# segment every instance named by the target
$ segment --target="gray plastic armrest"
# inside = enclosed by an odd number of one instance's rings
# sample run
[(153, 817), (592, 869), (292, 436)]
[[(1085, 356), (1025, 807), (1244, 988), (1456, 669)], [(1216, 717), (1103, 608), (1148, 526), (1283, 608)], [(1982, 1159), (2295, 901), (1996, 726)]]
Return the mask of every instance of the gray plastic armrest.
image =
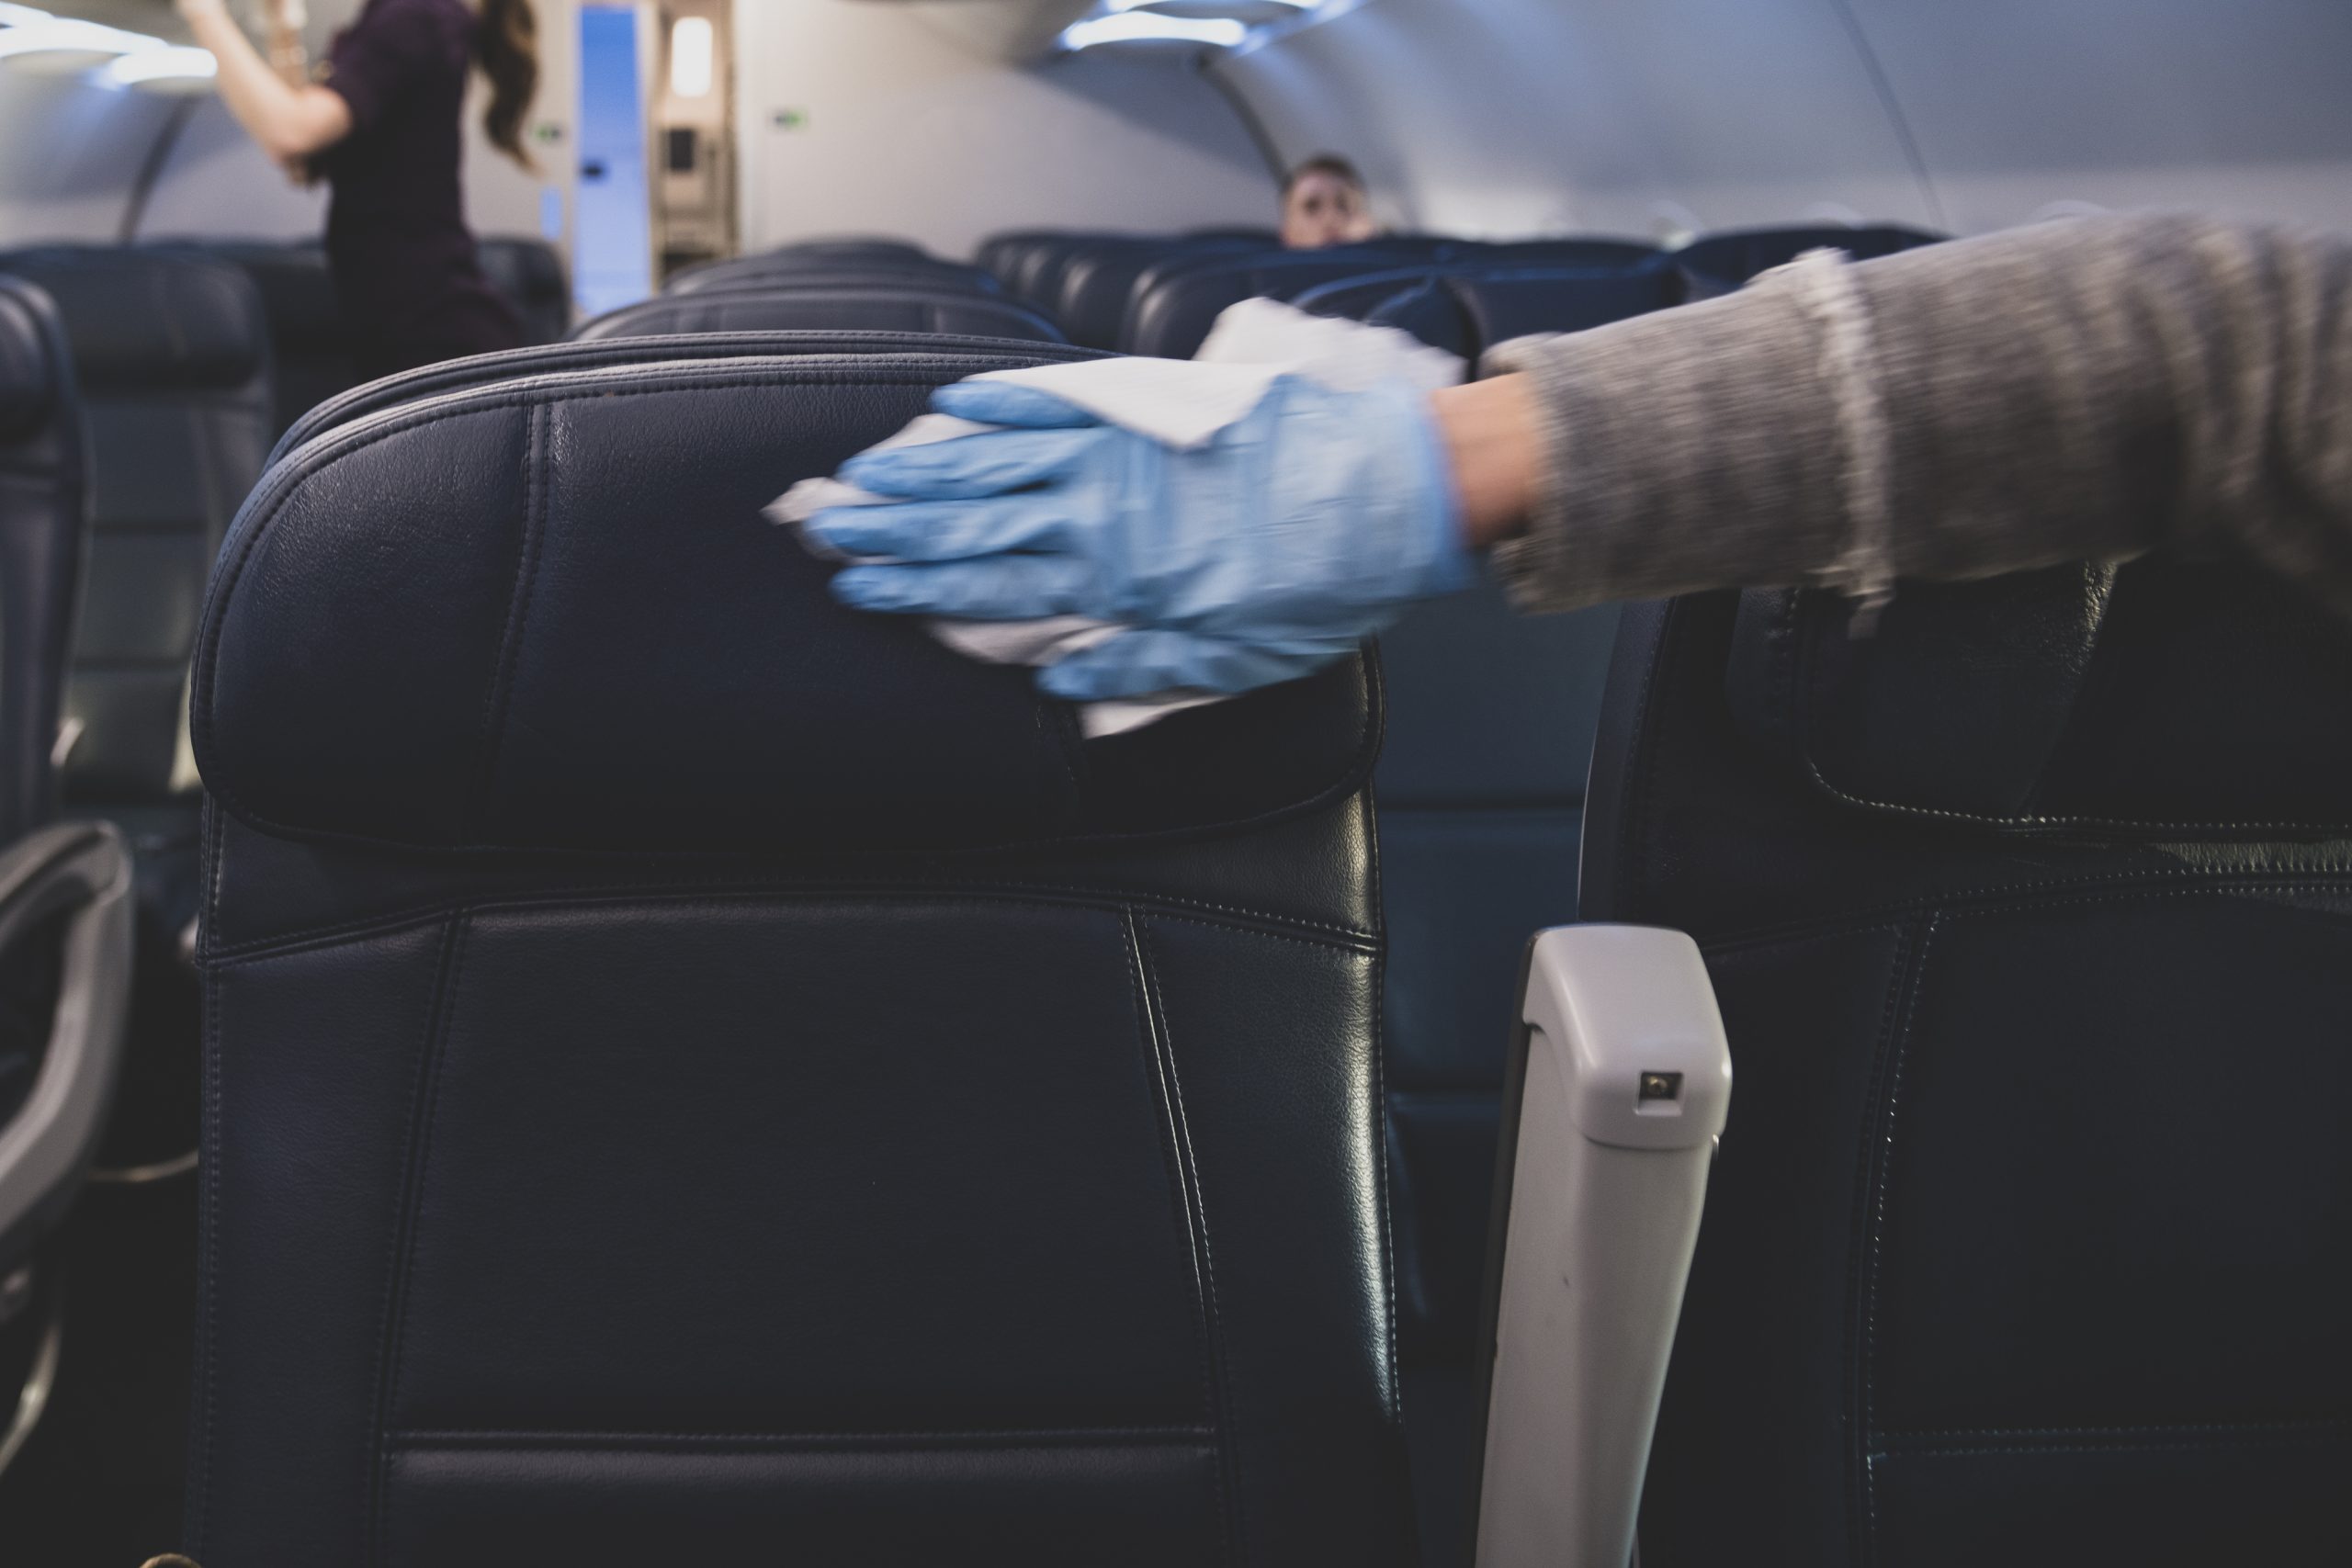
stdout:
[(0, 953), (4, 953), (52, 917), (68, 911), (58, 996), (46, 1050), (26, 1100), (0, 1133), (0, 1264), (16, 1256), (66, 1200), (90, 1161), (112, 1098), (123, 1047), (131, 976), (131, 859), (119, 830), (104, 823), (72, 823), (39, 829), (0, 852)]
[(1729, 1103), (1731, 1063), (1710, 982), (1695, 943), (1679, 931), (1598, 924), (1544, 931), (1532, 942), (1506, 1105), (1497, 1204), (1499, 1258), (1489, 1258), (1488, 1323), (1492, 1353), (1476, 1539), (1477, 1568), (1624, 1568), (1633, 1556), (1640, 1493), (1711, 1163)]

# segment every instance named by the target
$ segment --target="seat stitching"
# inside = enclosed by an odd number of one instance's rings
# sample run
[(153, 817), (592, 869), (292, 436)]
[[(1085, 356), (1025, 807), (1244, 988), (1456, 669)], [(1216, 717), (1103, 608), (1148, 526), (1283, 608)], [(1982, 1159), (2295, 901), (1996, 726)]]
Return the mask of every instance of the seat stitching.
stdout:
[(1221, 1545), (1226, 1561), (1236, 1563), (1243, 1559), (1245, 1536), (1238, 1453), (1234, 1433), (1238, 1424), (1229, 1361), (1223, 1336), (1211, 1234), (1196, 1156), (1190, 1131), (1165, 996), (1159, 984), (1149, 921), (1137, 918), (1135, 928), (1145, 987), (1158, 1020), (1172, 1119), (1187, 1181), (1186, 1190), (1199, 1242), (1199, 1258), (1206, 1312), (1208, 1345), (1215, 1367), (1219, 1421), (1220, 1495), (1223, 1499)]
[(2305, 1435), (2319, 1436), (2352, 1431), (2352, 1416), (2267, 1421), (2228, 1421), (2081, 1427), (1962, 1428), (1887, 1433), (1880, 1435), (1881, 1447), (1914, 1444), (1935, 1446), (1950, 1441), (1989, 1443), (2001, 1438), (2019, 1439), (2017, 1451), (2025, 1451), (2035, 1438), (2188, 1438), (2200, 1434), (2227, 1438), (2271, 1435), (2283, 1438)]
[[(1401, 1376), (1396, 1364), (1398, 1279), (1388, 1156), (1389, 1106), (1386, 1085), (1385, 995), (1386, 969), (1385, 919), (1376, 786), (1368, 780), (1363, 793), (1370, 909), (1378, 927), (1372, 951), (1370, 1091), (1371, 1134), (1375, 1177), (1377, 1243), (1383, 1276), (1385, 1336), (1380, 1357), (1385, 1385), (1383, 1406), (1393, 1431), (1399, 1428), (1403, 1418)], [(1374, 701), (1374, 711), (1385, 716), (1385, 702)]]
[(706, 1445), (878, 1445), (902, 1441), (971, 1445), (1079, 1442), (1122, 1439), (1176, 1442), (1216, 1438), (1215, 1426), (1119, 1425), (1098, 1427), (849, 1431), (727, 1432), (723, 1431), (517, 1429), (408, 1429), (388, 1432), (387, 1440), (406, 1446), (550, 1448), (666, 1444)]
[[(1926, 915), (1987, 916), (2058, 907), (2071, 902), (2100, 902), (2126, 895), (2135, 885), (2175, 881), (2188, 886), (2144, 889), (2151, 896), (2190, 897), (2267, 891), (2342, 892), (2347, 886), (2342, 879), (2352, 874), (2352, 861), (2270, 869), (2252, 868), (2157, 867), (2038, 882), (1985, 885), (1961, 889), (1930, 891), (1908, 900), (1833, 912), (1815, 921), (1738, 929), (1702, 942), (1711, 953), (1761, 948), (1892, 926)], [(2086, 893), (2075, 899), (2051, 899), (2045, 895), (2076, 888), (2117, 890)]]
[(1932, 916), (1897, 946), (1892, 982), (1883, 1007), (1864, 1130), (1863, 1159), (1866, 1179), (1858, 1225), (1859, 1255), (1849, 1266), (1858, 1270), (1859, 1340), (1847, 1359), (1853, 1427), (1850, 1438), (1857, 1463), (1849, 1472), (1860, 1493), (1860, 1556), (1864, 1568), (1876, 1559), (1878, 1521), (1872, 1426), (1875, 1418), (1875, 1380), (1879, 1344), (1878, 1289), (1882, 1271), (1890, 1177), (1905, 1052), (1937, 923)]
[(484, 698), (483, 718), (485, 757), (481, 785), (485, 814), (492, 798), (502, 750), (506, 716), (528, 621), (544, 526), (549, 478), (548, 407), (542, 404), (533, 407), (527, 424), (525, 457), (525, 499), (519, 531), (516, 570), (508, 610)]
[(220, 1138), (222, 1091), (220, 1047), (220, 975), (205, 975), (204, 1045), (202, 1066), (204, 1110), (199, 1134), (200, 1247), (198, 1274), (201, 1310), (197, 1326), (199, 1342), (196, 1430), (200, 1434), (190, 1481), (191, 1508), (190, 1547), (203, 1551), (209, 1529), (213, 1452), (218, 1433), (218, 1334), (220, 1201), (222, 1148)]
[[(706, 886), (667, 890), (616, 883), (540, 895), (474, 896), (461, 901), (476, 910), (545, 910), (628, 903), (719, 908), (749, 903), (800, 904), (861, 898), (880, 902), (1027, 904), (1041, 908), (1152, 908), (1162, 919), (1341, 952), (1366, 953), (1378, 939), (1366, 933), (1334, 928), (1304, 927), (1320, 936), (1261, 930), (1251, 920), (1290, 924), (1288, 918), (1239, 908), (1229, 911), (1239, 919), (1226, 920), (1173, 912), (1159, 907), (1173, 902), (1194, 908), (1224, 908), (1108, 890), (1012, 884), (1001, 888), (855, 885), (845, 887), (711, 889)], [(458, 904), (454, 902), (292, 931), (283, 935), (208, 946), (203, 958), (208, 966), (227, 967), (428, 925), (447, 917)], [(1067, 893), (1068, 899), (1040, 897), (1051, 893)]]
[(399, 1406), (406, 1303), (405, 1279), (413, 1262), (417, 1217), (429, 1145), (429, 1134), (441, 1080), (441, 1059), (462, 968), (469, 913), (462, 908), (451, 913), (438, 955), (427, 1029), (412, 1087), (410, 1123), (404, 1144), (401, 1189), (396, 1201), (375, 1355), (375, 1407), (367, 1438), (374, 1451), (368, 1468), (369, 1489), (367, 1536), (370, 1562), (389, 1562), (389, 1500), (391, 1421)]
[(1213, 1350), (1216, 1336), (1206, 1245), (1181, 1122), (1181, 1105), (1156, 989), (1148, 977), (1140, 919), (1133, 906), (1119, 910), (1124, 953), (1138, 1016), (1138, 1026), (1150, 1066), (1153, 1094), (1161, 1128), (1163, 1165), (1182, 1230), (1192, 1290), (1202, 1409), (1221, 1452), (1216, 1497), (1221, 1556), (1232, 1559), (1232, 1502), (1226, 1484), (1221, 1398)]
[[(2230, 1445), (2212, 1442), (2182, 1441), (2173, 1442), (2152, 1441), (2133, 1443), (2049, 1445), (2029, 1444), (1907, 1450), (1901, 1453), (1882, 1453), (1874, 1457), (1880, 1460), (2070, 1454), (2094, 1455), (2132, 1452), (2205, 1451)], [(2298, 1439), (2289, 1436), (2277, 1436), (2265, 1442), (2243, 1438), (2239, 1446), (2289, 1446)]]

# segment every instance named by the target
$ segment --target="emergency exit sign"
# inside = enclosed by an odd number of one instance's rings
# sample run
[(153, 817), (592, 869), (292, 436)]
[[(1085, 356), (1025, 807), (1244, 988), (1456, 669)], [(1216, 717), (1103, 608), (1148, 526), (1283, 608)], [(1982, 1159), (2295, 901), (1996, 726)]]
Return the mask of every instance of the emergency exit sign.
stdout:
[(770, 121), (775, 129), (788, 131), (805, 129), (808, 123), (808, 112), (799, 108), (784, 108), (774, 111)]

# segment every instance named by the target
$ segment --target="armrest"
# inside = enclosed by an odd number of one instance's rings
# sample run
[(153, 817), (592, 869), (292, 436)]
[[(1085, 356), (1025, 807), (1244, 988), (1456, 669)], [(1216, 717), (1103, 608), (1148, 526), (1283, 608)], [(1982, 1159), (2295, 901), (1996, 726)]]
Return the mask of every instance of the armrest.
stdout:
[(1487, 1345), (1491, 1352), (1475, 1558), (1479, 1568), (1623, 1568), (1632, 1559), (1642, 1482), (1715, 1145), (1727, 1111), (1732, 1067), (1711, 985), (1696, 945), (1681, 932), (1596, 924), (1544, 931), (1531, 943), (1507, 1085), (1487, 1296)]
[(0, 1132), (0, 1269), (13, 1262), (69, 1200), (96, 1145), (118, 1077), (128, 1015), (132, 943), (130, 858), (118, 829), (103, 823), (74, 823), (42, 829), (0, 851), (0, 953), (5, 953), (60, 914), (66, 915), (57, 998), (43, 1056), (22, 1105)]

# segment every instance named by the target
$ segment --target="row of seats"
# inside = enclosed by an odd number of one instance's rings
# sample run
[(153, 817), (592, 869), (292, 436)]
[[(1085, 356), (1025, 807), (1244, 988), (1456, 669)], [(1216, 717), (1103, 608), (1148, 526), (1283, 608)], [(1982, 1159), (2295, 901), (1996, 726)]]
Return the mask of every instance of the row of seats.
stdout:
[(1062, 333), (1048, 318), (1005, 297), (994, 277), (978, 267), (941, 261), (902, 243), (876, 240), (810, 241), (775, 251), (684, 268), (669, 279), (662, 295), (588, 321), (575, 334), (582, 340), (709, 333), (859, 331), (932, 333), (1051, 343), (1063, 342)]
[[(2343, 932), (2350, 929), (2344, 628), (2258, 581), (2144, 563), (1904, 594), (1863, 640), (1827, 595), (1715, 597), (1630, 612), (1604, 695), (1608, 615), (1515, 621), (1488, 592), (1427, 606), (1365, 664), (1086, 743), (1018, 671), (968, 664), (904, 624), (843, 613), (758, 507), (899, 425), (942, 381), (1085, 351), (915, 334), (603, 335), (428, 369), (337, 397), (296, 421), (222, 553), (193, 678), (195, 741), (216, 813), (205, 958), (216, 1057), (195, 1540), (220, 1560), (616, 1562), (796, 1548), (881, 1560), (1446, 1562), (1476, 1426), (1443, 1427), (1481, 1375), (1473, 1336), (1512, 964), (1527, 931), (1574, 913), (1688, 928), (1705, 942), (1742, 1075), (1650, 1471), (1643, 1560), (1860, 1562), (2337, 1561), (2348, 1545), (2328, 1483), (2352, 1454), (2340, 1145)], [(1671, 302), (1651, 270), (1442, 264), (1329, 280), (1301, 302), (1468, 345)], [(35, 288), (0, 286), (0, 544), (72, 527), (73, 329)], [(236, 269), (178, 256), (157, 299), (231, 322), (183, 335), (136, 398), (94, 336), (98, 433), (160, 405), (188, 445), (270, 406), (232, 340), (264, 307)], [(2237, 1041), (2264, 1096), (2216, 1122), (2211, 1062)], [(1400, 1482), (1399, 1335), (1423, 1535), (1417, 1553)], [(209, 521), (170, 512), (153, 535), (179, 552)]]
[(981, 246), (980, 264), (1001, 280), (1007, 292), (1058, 321), (1071, 340), (1083, 345), (1169, 357), (1190, 356), (1224, 307), (1247, 298), (1289, 299), (1368, 275), (1416, 272), (1426, 277), (1520, 269), (1643, 274), (1660, 305), (1724, 293), (1760, 271), (1818, 245), (1834, 245), (1863, 260), (1938, 238), (1923, 231), (1882, 226), (1852, 229), (1777, 229), (1708, 235), (1668, 254), (1634, 241), (1597, 237), (1480, 242), (1430, 235), (1388, 235), (1356, 245), (1302, 252), (1279, 250), (1268, 236), (1222, 231), (1165, 237), (1127, 234), (1023, 233), (1001, 237)]
[[(1391, 954), (1385, 988), (1388, 1109), (1408, 1347), (1442, 1376), (1466, 1369), (1477, 1303), (1510, 981), (1526, 931), (1571, 919), (1584, 778), (1614, 612), (1532, 619), (1511, 615), (1492, 591), (1422, 609), (1383, 640), (1392, 716), (1379, 782)], [(1472, 361), (1495, 344), (1527, 333), (1577, 331), (1675, 303), (1687, 290), (1679, 274), (1645, 248), (1617, 242), (1551, 242), (1398, 265), (1407, 248), (1269, 254), (1256, 236), (1186, 236), (1172, 258), (1162, 242), (1057, 243), (1069, 302), (1105, 275), (1144, 280), (1149, 329), (1196, 337), (1236, 298), (1286, 293), (1303, 309), (1392, 324)], [(579, 335), (592, 340), (689, 332), (866, 328), (1046, 337), (1035, 314), (926, 257), (890, 250), (855, 266), (822, 249), (751, 257), (681, 275), (671, 294), (588, 324)], [(1741, 265), (1770, 265), (1772, 245), (1747, 235)], [(1775, 242), (1792, 257), (1816, 237), (1790, 233)], [(991, 253), (1013, 288), (1021, 265)]]
[(684, 269), (669, 281), (661, 299), (623, 309), (582, 328), (583, 337), (765, 330), (922, 331), (1054, 341), (1165, 357), (1189, 357), (1227, 307), (1252, 297), (1298, 300), (1305, 308), (1371, 318), (1393, 296), (1421, 295), (1396, 304), (1396, 325), (1469, 355), (1516, 332), (1571, 330), (1719, 291), (1817, 243), (1838, 243), (1866, 257), (1933, 238), (1909, 230), (1884, 229), (1756, 231), (1712, 236), (1667, 256), (1638, 242), (1593, 237), (1495, 243), (1408, 234), (1313, 252), (1281, 251), (1262, 232), (1217, 231), (1170, 237), (1084, 234), (1006, 236), (984, 245), (977, 266), (942, 261), (903, 243), (879, 240), (816, 241)]
[[(197, 908), (199, 795), (184, 739), (187, 675), (208, 575), (232, 519), (259, 475), (274, 437), (305, 409), (350, 387), (354, 377), (323, 258), (314, 246), (175, 242), (132, 247), (51, 245), (0, 254), (0, 487), (6, 491), (0, 570), (0, 846), (11, 846), (58, 812), (114, 824), (129, 841), (137, 882), (136, 998), (124, 1092), (137, 1104), (118, 1120), (115, 1149), (132, 1166), (181, 1156), (193, 1139), (197, 1024), (193, 982), (179, 955)], [(521, 290), (517, 308), (546, 330), (549, 269), (561, 308), (560, 269), (537, 243), (490, 243), (483, 251), (493, 272)]]
[[(221, 563), (193, 697), (219, 836), (207, 956), (218, 1053), (195, 1550), (221, 1560), (627, 1562), (774, 1551), (876, 1561), (1452, 1562), (1444, 1516), (1405, 1512), (1374, 1054), (1385, 1047), (1404, 1305), (1430, 1246), (1484, 1255), (1484, 1197), (1422, 1192), (1450, 1143), (1491, 1147), (1492, 1116), (1452, 1043), (1505, 1036), (1511, 954), (1529, 929), (1572, 914), (1690, 929), (1704, 942), (1740, 1072), (1645, 1492), (1645, 1562), (2336, 1562), (2351, 1543), (2330, 1484), (2348, 1457), (2343, 1147), (2348, 636), (2272, 584), (2208, 567), (2078, 568), (1899, 596), (1867, 639), (1832, 595), (1717, 595), (1628, 612), (1605, 692), (1595, 619), (1506, 622), (1474, 597), (1430, 607), (1368, 662), (1088, 743), (1019, 672), (958, 660), (910, 626), (842, 612), (759, 505), (898, 426), (944, 380), (1084, 350), (833, 333), (594, 340), (423, 371), (313, 413), (276, 462)], [(1580, 896), (1572, 888), (1585, 743), (1599, 727)], [(1417, 1475), (1458, 1475), (1478, 1432), (1419, 1450)], [(1486, 972), (1443, 1009), (1412, 988), (1448, 964)], [(1386, 707), (1377, 858), (1365, 776)], [(1442, 663), (1508, 624), (1466, 683)], [(2217, 1055), (2254, 1098), (2215, 1109)], [(1447, 1402), (1408, 1372), (1407, 1414)]]

